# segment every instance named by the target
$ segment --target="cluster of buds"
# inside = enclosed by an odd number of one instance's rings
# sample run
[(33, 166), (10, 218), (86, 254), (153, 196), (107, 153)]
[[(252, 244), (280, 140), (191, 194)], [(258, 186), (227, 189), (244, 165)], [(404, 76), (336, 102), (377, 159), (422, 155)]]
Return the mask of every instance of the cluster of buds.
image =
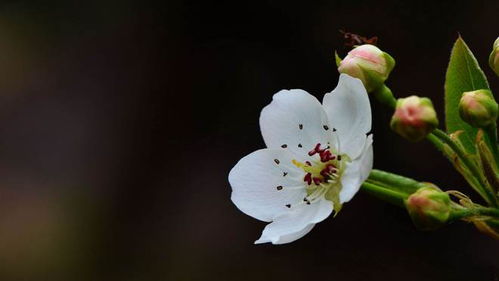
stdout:
[(449, 195), (432, 184), (427, 183), (427, 186), (420, 188), (416, 192), (409, 196), (405, 203), (409, 214), (414, 224), (421, 230), (433, 230), (438, 228), (447, 223), (451, 214), (451, 201)]
[(374, 45), (366, 44), (357, 47), (350, 51), (346, 57), (338, 63), (338, 71), (359, 79), (362, 81), (368, 93), (376, 91), (383, 86), (390, 73), (395, 65), (394, 59), (388, 54), (382, 51)]
[(498, 105), (494, 99), (492, 93), (488, 90), (482, 89), (463, 93), (459, 105), (459, 113), (461, 118), (472, 126), (479, 128), (485, 128), (495, 123), (498, 115)]
[(493, 71), (499, 76), (499, 36), (495, 41), (493, 45), (493, 49), (489, 57), (489, 64)]
[(415, 96), (409, 96), (411, 97), (397, 99), (396, 108), (390, 124), (391, 128), (400, 135), (409, 140), (414, 141), (419, 141), (425, 137), (438, 126), (438, 121), (436, 113), (430, 99), (426, 98), (422, 98)]
[[(391, 91), (385, 83), (395, 65), (394, 59), (374, 45), (367, 44), (354, 47), (343, 60), (336, 53), (336, 62), (339, 72), (360, 79), (367, 92), (374, 96), (377, 100), (395, 110), (390, 123), (392, 130), (410, 141), (418, 141), (423, 139), (436, 129), (439, 123), (436, 112), (430, 99), (416, 96), (411, 96), (395, 100)], [(465, 130), (458, 130), (448, 138), (444, 137), (445, 132), (435, 131), (433, 138), (443, 138), (448, 145), (444, 147), (457, 153), (451, 156), (457, 168), (467, 179), (467, 174), (477, 173), (477, 178), (484, 178), (486, 187), (486, 199), (495, 202), (499, 199), (499, 181), (497, 168), (499, 164), (499, 150), (497, 146), (496, 124), (499, 113), (499, 106), (490, 90), (486, 89), (475, 90), (462, 93), (458, 108), (460, 118), (473, 127), (478, 128), (475, 141), (477, 165), (484, 171), (471, 171), (474, 163), (462, 164), (468, 160), (473, 161), (472, 156), (461, 156), (458, 151), (466, 148), (455, 138)], [(448, 193), (444, 192), (434, 185), (429, 183), (420, 183), (411, 190), (418, 189), (405, 200), (406, 208), (416, 226), (423, 230), (432, 230), (458, 218), (466, 217), (468, 221), (473, 221), (478, 228), (492, 236), (499, 239), (499, 230), (492, 231), (488, 224), (480, 219), (471, 220), (470, 217), (476, 218), (479, 211), (475, 205), (456, 207), (457, 205), (451, 201)], [(499, 37), (494, 41), (492, 53), (489, 58), (489, 64), (493, 71), (499, 76)], [(309, 152), (309, 155), (319, 154), (323, 163), (330, 160), (320, 146)], [(320, 175), (325, 177), (328, 173), (336, 171), (335, 166), (326, 166)], [(310, 173), (305, 179), (309, 184), (316, 181)], [(455, 52), (452, 56), (462, 56), (457, 47)], [(457, 148), (451, 147), (452, 142), (457, 142)], [(460, 38), (461, 44), (468, 48)], [(470, 51), (468, 55), (473, 56)]]

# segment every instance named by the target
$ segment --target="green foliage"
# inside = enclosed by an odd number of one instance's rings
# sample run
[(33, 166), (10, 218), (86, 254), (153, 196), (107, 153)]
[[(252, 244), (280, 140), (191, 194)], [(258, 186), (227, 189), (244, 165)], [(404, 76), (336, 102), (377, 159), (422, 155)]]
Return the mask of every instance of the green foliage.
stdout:
[(452, 133), (461, 130), (464, 132), (459, 137), (465, 149), (470, 153), (475, 153), (474, 141), (477, 131), (477, 129), (470, 126), (460, 118), (458, 106), (463, 92), (472, 91), (482, 89), (489, 89), (488, 82), (475, 57), (462, 38), (460, 36), (456, 41), (452, 50), (450, 60), (446, 74), (445, 89), (445, 112), (447, 133)]

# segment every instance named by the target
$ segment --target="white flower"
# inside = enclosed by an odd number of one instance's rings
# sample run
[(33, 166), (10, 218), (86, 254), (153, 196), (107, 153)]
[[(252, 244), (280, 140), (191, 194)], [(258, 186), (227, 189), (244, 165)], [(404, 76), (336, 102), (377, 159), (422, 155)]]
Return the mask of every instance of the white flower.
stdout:
[(282, 90), (273, 96), (272, 102), (262, 110), (260, 118), (261, 133), (268, 148), (255, 151), (241, 159), (230, 172), (229, 181), (232, 187), (232, 201), (244, 213), (257, 219), (271, 223), (266, 226), (256, 244), (270, 242), (274, 244), (288, 243), (297, 240), (309, 232), (315, 224), (327, 218), (334, 210), (338, 213), (342, 204), (349, 201), (356, 193), (371, 171), (373, 158), (372, 143), (372, 135), (367, 135), (371, 129), (371, 110), (367, 93), (361, 81), (341, 73), (338, 85), (335, 90), (325, 95), (322, 104), (313, 96), (302, 90)]

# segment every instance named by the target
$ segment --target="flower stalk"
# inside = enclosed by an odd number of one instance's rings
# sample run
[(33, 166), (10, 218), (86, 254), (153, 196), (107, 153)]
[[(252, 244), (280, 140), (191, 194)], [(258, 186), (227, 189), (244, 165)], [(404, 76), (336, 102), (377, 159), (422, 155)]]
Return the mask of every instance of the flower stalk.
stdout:
[(470, 158), (462, 148), (444, 132), (436, 128), (432, 133), (432, 134), (451, 149), (456, 155), (464, 166), (470, 173), (473, 177), (473, 179), (466, 178), (470, 184), (481, 196), (488, 204), (497, 207), (498, 205), (497, 197), (495, 195), (492, 191), (485, 179), (482, 173), (478, 168), (478, 166), (473, 163)]
[(365, 191), (374, 196), (384, 201), (403, 208), (405, 199), (407, 199), (408, 195), (401, 192), (398, 192), (392, 189), (394, 186), (391, 187), (382, 185), (378, 182), (373, 182), (368, 179), (362, 184), (361, 188)]
[[(478, 204), (474, 203), (462, 193), (455, 191), (448, 191), (447, 193), (456, 196), (460, 199), (459, 204), (452, 201), (447, 201), (451, 204), (446, 208), (438, 207), (437, 203), (431, 203), (437, 198), (450, 198), (445, 192), (441, 191), (435, 186), (426, 182), (419, 182), (413, 179), (384, 171), (373, 169), (368, 178), (362, 185), (362, 190), (379, 199), (396, 206), (407, 209), (411, 215), (415, 224), (422, 230), (431, 230), (446, 224), (461, 220), (468, 222), (473, 222), (478, 229), (488, 235), (495, 238), (499, 237), (497, 230), (499, 227), (499, 208), (493, 207), (485, 207)], [(425, 193), (430, 191), (428, 199), (424, 199)], [(435, 195), (431, 195), (431, 190), (434, 190)]]

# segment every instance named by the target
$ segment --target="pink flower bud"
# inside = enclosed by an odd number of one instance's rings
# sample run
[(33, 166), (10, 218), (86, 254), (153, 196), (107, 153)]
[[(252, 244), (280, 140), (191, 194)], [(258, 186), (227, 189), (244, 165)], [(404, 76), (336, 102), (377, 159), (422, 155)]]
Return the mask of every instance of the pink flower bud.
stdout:
[(415, 96), (411, 96), (406, 98), (397, 99), (396, 109), (390, 124), (392, 129), (400, 135), (409, 140), (414, 141), (419, 141), (425, 137), (438, 126), (438, 121), (437, 116), (430, 99), (426, 98), (422, 98)]
[(459, 105), (459, 112), (462, 119), (474, 127), (484, 128), (495, 122), (497, 118), (498, 114), (498, 105), (494, 99), (492, 93), (488, 90), (482, 89), (463, 93)]
[(406, 200), (406, 207), (415, 225), (422, 230), (433, 230), (445, 224), (449, 219), (451, 211), (451, 201), (449, 195), (431, 184), (427, 186), (419, 189)]
[(392, 57), (375, 46), (370, 44), (366, 44), (357, 47), (349, 52), (347, 56), (343, 59), (339, 65), (338, 70), (340, 73), (344, 73), (361, 80), (369, 93), (376, 90), (384, 84), (395, 64), (395, 62)]

